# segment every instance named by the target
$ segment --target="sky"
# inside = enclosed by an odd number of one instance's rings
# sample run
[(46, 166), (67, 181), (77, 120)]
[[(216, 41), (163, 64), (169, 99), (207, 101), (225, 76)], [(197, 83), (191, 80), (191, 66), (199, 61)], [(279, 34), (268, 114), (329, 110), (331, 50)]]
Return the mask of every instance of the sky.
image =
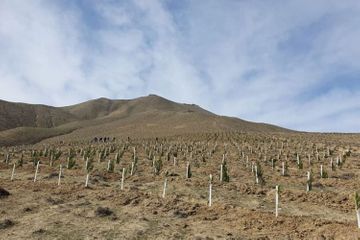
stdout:
[(125, 99), (154, 94), (182, 103), (193, 103), (220, 115), (233, 116), (252, 121), (270, 123), (297, 130), (328, 132), (360, 132), (360, 1), (356, 0), (220, 0), (121, 0), (116, 1), (96, 0), (0, 0), (0, 99), (10, 101), (47, 104), (57, 106), (69, 105), (100, 97), (115, 99)]

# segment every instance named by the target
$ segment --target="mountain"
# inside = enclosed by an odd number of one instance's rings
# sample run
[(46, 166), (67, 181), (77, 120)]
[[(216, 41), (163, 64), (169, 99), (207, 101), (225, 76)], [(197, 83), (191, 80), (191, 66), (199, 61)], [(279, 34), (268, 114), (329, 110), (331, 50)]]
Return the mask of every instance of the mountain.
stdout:
[(220, 116), (205, 110), (195, 104), (180, 104), (155, 95), (128, 100), (114, 100), (101, 98), (74, 105), (63, 107), (57, 107), (0, 101), (0, 146), (35, 143), (43, 140), (50, 141), (69, 140), (89, 140), (97, 136), (124, 137), (141, 137), (167, 136), (192, 133), (227, 131), (264, 132), (286, 132), (291, 130), (268, 124), (250, 122), (235, 118)]

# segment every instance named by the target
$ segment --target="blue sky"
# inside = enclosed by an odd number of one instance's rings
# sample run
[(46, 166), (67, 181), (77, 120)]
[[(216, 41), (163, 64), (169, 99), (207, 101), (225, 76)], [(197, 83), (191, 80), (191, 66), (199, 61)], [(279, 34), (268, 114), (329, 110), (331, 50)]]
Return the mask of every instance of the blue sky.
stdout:
[(339, 1), (335, 0), (276, 0), (206, 0), (142, 0), (124, 1), (66, 0), (45, 1), (1, 0), (0, 8), (0, 98), (5, 100), (47, 104), (59, 106), (72, 104), (98, 97), (119, 98), (133, 98), (153, 93), (178, 102), (195, 103), (218, 114), (239, 117), (247, 120), (271, 123), (298, 130), (317, 131), (360, 132), (360, 0)]

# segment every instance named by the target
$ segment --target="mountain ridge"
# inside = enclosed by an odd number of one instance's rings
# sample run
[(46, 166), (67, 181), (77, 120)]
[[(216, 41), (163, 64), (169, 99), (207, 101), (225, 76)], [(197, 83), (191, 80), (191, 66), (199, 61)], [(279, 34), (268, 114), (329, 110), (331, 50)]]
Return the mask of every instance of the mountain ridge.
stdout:
[(11, 145), (35, 143), (46, 139), (54, 141), (72, 139), (90, 139), (97, 135), (110, 135), (116, 137), (132, 136), (145, 137), (161, 135), (165, 136), (193, 132), (236, 131), (261, 132), (287, 132), (291, 130), (264, 123), (254, 123), (237, 118), (217, 115), (194, 104), (178, 103), (156, 95), (152, 94), (134, 99), (117, 99), (99, 98), (72, 105), (61, 107), (56, 107), (40, 104), (17, 103), (0, 100), (0, 145)]

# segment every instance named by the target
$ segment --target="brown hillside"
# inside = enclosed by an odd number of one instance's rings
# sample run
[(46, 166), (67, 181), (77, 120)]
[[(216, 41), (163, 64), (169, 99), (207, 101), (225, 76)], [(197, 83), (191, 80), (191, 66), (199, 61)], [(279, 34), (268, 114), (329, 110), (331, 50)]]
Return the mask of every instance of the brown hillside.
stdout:
[(77, 120), (73, 115), (59, 108), (43, 105), (35, 105), (20, 103), (14, 103), (0, 100), (0, 131), (20, 127), (33, 127), (50, 128), (54, 127), (70, 122)]
[(62, 107), (54, 107), (42, 105), (33, 105), (20, 103), (0, 102), (0, 145), (8, 145), (34, 143), (46, 139), (50, 141), (81, 139), (90, 139), (96, 136), (103, 136), (124, 137), (131, 136), (138, 137), (167, 136), (187, 133), (227, 131), (264, 132), (281, 132), (290, 130), (271, 125), (250, 122), (235, 118), (219, 116), (205, 110), (194, 104), (180, 104), (155, 95), (151, 95), (130, 100), (113, 100), (101, 98), (70, 106)]

